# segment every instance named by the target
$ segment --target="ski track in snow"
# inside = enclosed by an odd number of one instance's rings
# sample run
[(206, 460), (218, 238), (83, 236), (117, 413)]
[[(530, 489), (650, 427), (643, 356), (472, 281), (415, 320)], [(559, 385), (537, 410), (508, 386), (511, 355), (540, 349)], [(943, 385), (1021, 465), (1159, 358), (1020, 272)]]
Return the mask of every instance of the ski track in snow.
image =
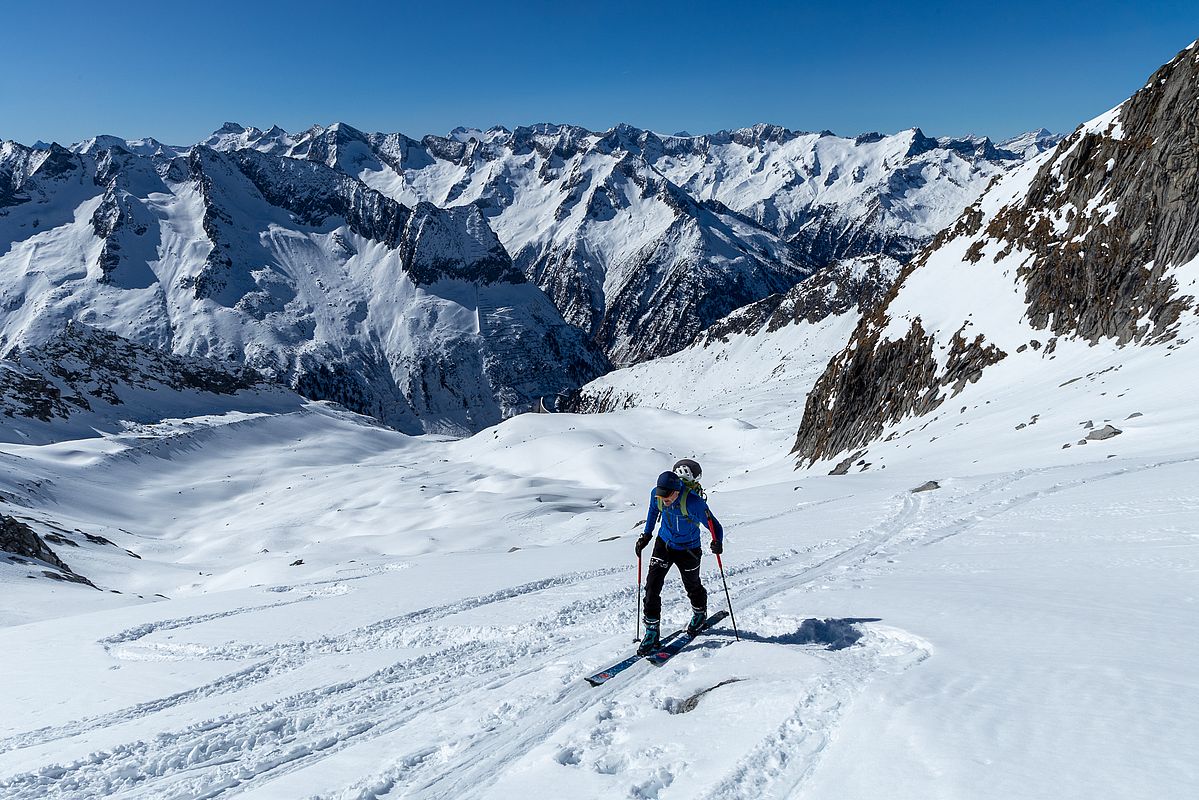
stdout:
[[(99, 641), (116, 658), (253, 660), (258, 662), (194, 689), (64, 725), (38, 729), (0, 741), (0, 753), (45, 744), (134, 721), (186, 703), (237, 692), (300, 667), (323, 654), (404, 647), (426, 650), (359, 678), (325, 685), (144, 739), (130, 741), (64, 765), (48, 766), (0, 781), (5, 800), (44, 798), (215, 798), (243, 793), (351, 747), (453, 714), (476, 720), (476, 725), (457, 728), (436, 747), (397, 748), (386, 766), (339, 790), (314, 796), (327, 800), (363, 800), (385, 796), (464, 798), (483, 796), (505, 770), (533, 748), (554, 740), (567, 724), (591, 713), (598, 717), (592, 741), (567, 743), (560, 763), (577, 765), (577, 753), (589, 747), (591, 761), (617, 773), (621, 757), (605, 762), (604, 708), (638, 690), (635, 677), (591, 688), (578, 678), (596, 666), (583, 654), (605, 635), (615, 637), (631, 619), (632, 587), (564, 603), (554, 600), (554, 590), (615, 577), (623, 567), (564, 574), (376, 621), (335, 636), (269, 646), (231, 642), (216, 646), (146, 642), (156, 632), (182, 630), (221, 618), (303, 603), (341, 591), (350, 578), (307, 585), (268, 587), (266, 591), (303, 591), (300, 598), (138, 625)], [(895, 494), (889, 516), (870, 528), (840, 541), (831, 554), (826, 544), (769, 555), (727, 570), (740, 609), (751, 609), (812, 584), (862, 576), (885, 568), (886, 559), (908, 549), (929, 546), (1045, 495), (1128, 474), (1198, 460), (1189, 458), (1122, 468), (1012, 494), (1022, 483), (1051, 474), (1052, 468), (1024, 470), (994, 478), (965, 493)], [(913, 635), (881, 625), (870, 625), (858, 646), (834, 653), (808, 647), (813, 656), (837, 664), (798, 686), (788, 715), (704, 795), (711, 800), (789, 796), (814, 769), (847, 706), (877, 675), (899, 673), (931, 655), (931, 648)], [(434, 624), (451, 615), (539, 593), (547, 613), (513, 626), (448, 629)], [(634, 776), (633, 797), (657, 797), (676, 777), (668, 760), (651, 774)], [(509, 691), (516, 682), (545, 670), (549, 663), (564, 671), (540, 692)], [(470, 714), (494, 701), (495, 712), (480, 719)], [(714, 636), (707, 647), (727, 646), (731, 638)]]
[(172, 660), (202, 659), (223, 661), (262, 658), (266, 660), (191, 690), (64, 726), (43, 728), (0, 741), (0, 753), (81, 734), (93, 729), (146, 716), (177, 705), (218, 694), (229, 694), (284, 672), (296, 669), (316, 656), (329, 653), (408, 646), (430, 646), (437, 634), (427, 630), (409, 631), (402, 627), (433, 622), (448, 616), (546, 589), (568, 585), (610, 574), (616, 570), (607, 569), (567, 574), (440, 606), (436, 606), (379, 621), (334, 637), (324, 637), (308, 642), (285, 643), (272, 647), (230, 644), (215, 647), (198, 645), (157, 643), (132, 650), (127, 649), (130, 644), (162, 631), (177, 630), (223, 618), (291, 605), (312, 600), (312, 594), (293, 600), (167, 620), (140, 625), (99, 640), (117, 658)]

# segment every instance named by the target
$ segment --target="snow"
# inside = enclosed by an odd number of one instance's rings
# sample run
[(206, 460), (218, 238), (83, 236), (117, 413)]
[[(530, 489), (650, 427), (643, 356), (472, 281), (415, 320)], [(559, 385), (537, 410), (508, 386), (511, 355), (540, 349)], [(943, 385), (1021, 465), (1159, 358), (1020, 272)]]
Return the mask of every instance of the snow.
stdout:
[[(328, 405), (170, 421), (128, 433), (41, 446), (0, 446), (0, 491), (7, 514), (105, 537), (115, 544), (57, 548), (62, 558), (105, 590), (29, 579), (27, 565), (0, 566), (0, 661), (6, 684), (0, 719), (0, 793), (6, 798), (166, 797), (345, 798), (526, 796), (549, 785), (565, 797), (877, 797), (880, 785), (894, 798), (1182, 797), (1199, 779), (1191, 754), (1199, 742), (1199, 682), (1195, 677), (1199, 509), (1192, 490), (1199, 473), (1193, 404), (1194, 347), (1158, 348), (1097, 349), (1062, 341), (1040, 372), (995, 366), (961, 396), (970, 409), (932, 421), (917, 449), (905, 436), (870, 454), (875, 467), (839, 478), (795, 469), (788, 453), (799, 411), (766, 376), (786, 349), (823, 334), (795, 324), (765, 335), (760, 349), (735, 336), (722, 350), (752, 378), (697, 385), (676, 410), (645, 408), (595, 415), (521, 415), (464, 440), (405, 436)], [(629, 652), (634, 626), (634, 540), (644, 519), (644, 488), (658, 471), (683, 456), (696, 458), (728, 539), (723, 561), (742, 641), (727, 623), (659, 670), (642, 663), (597, 689), (581, 678)], [(810, 641), (808, 619), (855, 620), (862, 639), (840, 651)], [(1125, 431), (1113, 439), (1063, 450), (1089, 416)], [(690, 610), (673, 575), (664, 594), (666, 626), (683, 624)], [(703, 570), (713, 611), (725, 605), (719, 575), (710, 556)], [(663, 398), (678, 380), (665, 363), (655, 372)], [(943, 488), (916, 494), (909, 491), (931, 478)]]
[[(58, 538), (56, 553), (100, 588), (50, 581), (36, 563), (0, 562), (0, 794), (3, 798), (512, 798), (546, 792), (568, 797), (696, 798), (945, 798), (1188, 797), (1199, 783), (1199, 621), (1199, 532), (1196, 314), (1186, 312), (1172, 341), (1127, 347), (1059, 339), (1052, 354), (1026, 344), (1047, 334), (1027, 328), (1014, 272), (1024, 253), (963, 264), (969, 237), (959, 237), (910, 274), (889, 309), (898, 336), (917, 315), (942, 346), (965, 323), (1010, 354), (926, 418), (902, 421), (844, 476), (829, 476), (826, 462), (800, 471), (789, 454), (808, 389), (858, 321), (853, 313), (710, 343), (609, 375), (587, 388), (635, 396), (640, 408), (594, 415), (522, 414), (466, 438), (405, 435), (331, 405), (295, 399), (183, 417), (92, 433), (65, 425), (42, 444), (0, 443), (0, 511)], [(582, 678), (630, 653), (636, 621), (634, 540), (643, 525), (648, 482), (680, 457), (695, 458), (727, 537), (722, 567), (737, 615), (658, 670), (643, 662), (598, 688)], [(401, 306), (420, 320), (393, 318), (378, 330), (415, 345), (396, 328), (500, 329), (519, 306), (520, 287), (497, 287), (484, 299), (454, 281), (420, 287), (379, 274), (367, 313)], [(343, 225), (298, 231), (252, 207), (262, 226), (231, 232), (235, 244), (268, 252), (275, 271), (297, 285), (313, 279), (305, 265), (332, 258), (349, 274), (385, 257)], [(40, 276), (17, 248), (3, 258), (6, 294), (48, 279), (72, 292), (94, 245), (84, 188), (53, 212), (63, 276)], [(161, 259), (150, 268), (170, 285), (201, 217), (196, 193), (150, 194), (162, 221)], [(980, 203), (986, 217), (1022, 198), (1046, 153), (1007, 175)], [(664, 593), (666, 627), (682, 625), (691, 611), (673, 574)], [(816, 619), (861, 637), (839, 650), (812, 638)], [(703, 566), (712, 611), (724, 606), (722, 577), (710, 555)], [(1198, 261), (1170, 268), (1184, 294), (1199, 282)], [(256, 142), (266, 134), (230, 125), (223, 135)], [(1121, 433), (1103, 441), (1085, 437), (1109, 424)], [(340, 299), (341, 284), (303, 290)]]
[(859, 320), (856, 312), (829, 317), (816, 324), (792, 324), (769, 333), (731, 335), (728, 342), (708, 342), (692, 346), (675, 354), (611, 372), (585, 385), (580, 391), (589, 397), (608, 397), (617, 408), (630, 404), (719, 419), (735, 418), (754, 425), (785, 428), (801, 417), (806, 396), (832, 356), (843, 347)]

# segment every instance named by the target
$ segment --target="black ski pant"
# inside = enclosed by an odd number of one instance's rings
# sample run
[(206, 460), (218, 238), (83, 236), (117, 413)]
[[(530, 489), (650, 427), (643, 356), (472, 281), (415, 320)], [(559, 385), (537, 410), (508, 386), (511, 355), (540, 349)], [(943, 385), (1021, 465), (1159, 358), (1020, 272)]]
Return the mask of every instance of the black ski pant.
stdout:
[(661, 607), (661, 593), (666, 575), (673, 564), (678, 566), (682, 581), (693, 609), (698, 610), (707, 610), (707, 593), (700, 580), (700, 568), (702, 556), (702, 547), (684, 550), (678, 550), (668, 547), (663, 539), (657, 537), (650, 561), (646, 581), (644, 603), (644, 616), (647, 623), (656, 622), (660, 619)]

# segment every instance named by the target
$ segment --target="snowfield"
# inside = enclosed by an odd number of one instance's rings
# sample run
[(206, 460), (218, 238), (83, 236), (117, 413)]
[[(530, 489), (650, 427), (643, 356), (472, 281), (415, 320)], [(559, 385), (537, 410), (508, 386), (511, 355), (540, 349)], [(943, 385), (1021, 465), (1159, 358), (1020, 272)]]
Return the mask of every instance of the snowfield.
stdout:
[[(31, 565), (0, 565), (0, 797), (24, 798), (517, 798), (547, 789), (568, 798), (1182, 798), (1199, 786), (1199, 624), (1199, 451), (1195, 408), (1178, 400), (1189, 388), (1142, 385), (1143, 413), (1114, 438), (1062, 451), (1054, 419), (1014, 432), (1006, 418), (1046, 412), (1047, 395), (1034, 382), (1000, 412), (982, 403), (974, 426), (946, 432), (937, 449), (908, 450), (900, 438), (865, 472), (795, 471), (789, 453), (796, 423), (755, 393), (741, 418), (721, 395), (686, 413), (646, 408), (595, 415), (522, 415), (464, 440), (405, 436), (323, 403), (279, 413), (230, 412), (42, 446), (0, 445), (0, 490), (4, 512), (78, 542), (55, 550), (103, 590), (45, 580)], [(729, 532), (724, 561), (741, 640), (727, 621), (660, 669), (643, 662), (594, 689), (582, 678), (632, 652), (635, 621), (635, 541), (655, 474), (685, 455), (700, 460), (713, 509)], [(681, 627), (690, 613), (675, 572), (664, 593), (664, 628)], [(712, 612), (725, 606), (720, 577), (710, 554), (703, 566)], [(1095, 397), (1095, 380), (1061, 388)], [(1190, 347), (1178, 348), (1174, 366), (1187, 369)], [(931, 479), (941, 488), (912, 492)]]

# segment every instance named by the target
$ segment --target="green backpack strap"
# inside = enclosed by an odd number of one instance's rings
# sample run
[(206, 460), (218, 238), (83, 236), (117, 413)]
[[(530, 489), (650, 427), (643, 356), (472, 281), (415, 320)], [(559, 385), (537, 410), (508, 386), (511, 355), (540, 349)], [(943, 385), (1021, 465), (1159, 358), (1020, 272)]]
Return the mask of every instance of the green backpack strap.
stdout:
[[(690, 521), (690, 518), (687, 512), (687, 498), (693, 488), (685, 482), (684, 488), (680, 497), (680, 510), (683, 516)], [(657, 497), (657, 505), (659, 512), (664, 512), (666, 507), (661, 497)]]

